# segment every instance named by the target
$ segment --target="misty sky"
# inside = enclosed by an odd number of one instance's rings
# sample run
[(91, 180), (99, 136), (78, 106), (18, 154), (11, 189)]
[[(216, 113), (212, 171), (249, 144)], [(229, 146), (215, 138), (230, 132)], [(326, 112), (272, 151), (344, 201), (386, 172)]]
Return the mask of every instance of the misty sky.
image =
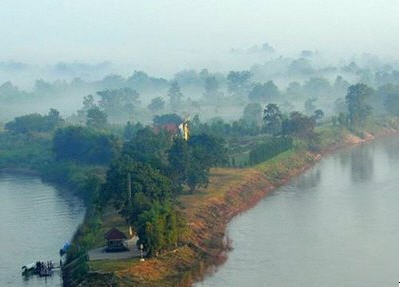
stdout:
[(398, 0), (318, 0), (208, 1), (163, 1), (83, 0), (79, 1), (29, 0), (0, 0), (0, 34), (2, 39), (0, 47), (0, 61), (14, 60), (32, 63), (52, 63), (60, 61), (72, 61), (95, 62), (107, 60), (117, 63), (129, 63), (140, 69), (161, 74), (185, 68), (210, 65), (214, 68), (223, 67), (224, 55), (232, 48), (247, 48), (255, 44), (270, 43), (281, 54), (295, 54), (304, 49), (317, 50), (330, 55), (347, 56), (364, 52), (376, 54), (387, 59), (398, 58)]

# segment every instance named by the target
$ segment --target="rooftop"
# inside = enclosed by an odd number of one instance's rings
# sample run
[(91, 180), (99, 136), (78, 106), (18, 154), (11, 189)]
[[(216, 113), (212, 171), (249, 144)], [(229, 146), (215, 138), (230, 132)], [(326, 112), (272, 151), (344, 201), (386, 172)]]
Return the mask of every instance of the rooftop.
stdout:
[(127, 239), (126, 235), (122, 232), (116, 228), (115, 227), (111, 229), (105, 234), (105, 239), (108, 240), (114, 240)]

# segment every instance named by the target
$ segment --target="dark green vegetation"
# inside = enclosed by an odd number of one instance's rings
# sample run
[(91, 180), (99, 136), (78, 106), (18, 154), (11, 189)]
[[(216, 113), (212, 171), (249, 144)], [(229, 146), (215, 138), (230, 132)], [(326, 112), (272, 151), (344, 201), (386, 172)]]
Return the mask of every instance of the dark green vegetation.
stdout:
[[(303, 153), (318, 152), (330, 143), (334, 143), (344, 130), (350, 130), (353, 134), (362, 136), (363, 131), (394, 119), (392, 126), (397, 128), (398, 83), (390, 74), (375, 75), (374, 85), (358, 84), (351, 85), (341, 77), (337, 77), (333, 85), (326, 79), (314, 76), (305, 59), (291, 63), (289, 74), (304, 73), (311, 77), (302, 84), (295, 82), (289, 84), (286, 91), (281, 91), (273, 81), (255, 82), (254, 77), (257, 71), (232, 71), (225, 75), (204, 70), (199, 73), (185, 71), (177, 74), (172, 81), (153, 78), (139, 71), (129, 78), (109, 77), (98, 84), (99, 91), (84, 97), (82, 106), (74, 116), (64, 119), (53, 108), (45, 115), (35, 113), (18, 117), (6, 123), (0, 133), (0, 168), (28, 169), (36, 171), (46, 180), (61, 184), (75, 191), (86, 200), (88, 210), (86, 219), (75, 235), (72, 248), (67, 254), (67, 264), (64, 268), (64, 280), (66, 285), (75, 285), (87, 275), (88, 269), (86, 251), (98, 245), (103, 229), (105, 210), (110, 209), (135, 231), (139, 238), (138, 244), (143, 244), (148, 258), (155, 258), (188, 244), (188, 220), (181, 212), (181, 198), (202, 194), (209, 184), (212, 167), (230, 167), (229, 176), (233, 178), (235, 170), (268, 161), (271, 165), (279, 160), (281, 155), (291, 155), (299, 151)], [(203, 122), (194, 112), (190, 120), (190, 137), (187, 142), (181, 137), (178, 127), (187, 116), (184, 111), (198, 112), (202, 109), (215, 116)], [(140, 93), (154, 86), (167, 97), (153, 97), (146, 110), (141, 108)], [(221, 113), (232, 104), (240, 108), (240, 113), (232, 120), (226, 120)], [(185, 97), (185, 91), (201, 86), (202, 98), (196, 100)], [(52, 85), (38, 82), (36, 90), (47, 91)], [(0, 88), (0, 101), (5, 92)], [(353, 65), (345, 69), (357, 69)], [(300, 109), (296, 109), (291, 103), (295, 103)], [(7, 85), (8, 92), (13, 89)]]
[(266, 161), (283, 152), (292, 148), (293, 142), (292, 138), (286, 137), (282, 137), (280, 138), (274, 138), (267, 142), (262, 144), (259, 144), (254, 148), (250, 151), (249, 157), (249, 161), (250, 165), (257, 164)]
[(17, 117), (12, 121), (6, 123), (5, 128), (9, 131), (15, 133), (19, 133), (23, 134), (35, 132), (50, 132), (63, 124), (64, 120), (60, 116), (58, 111), (54, 109), (50, 109), (48, 115), (43, 116), (37, 113)]

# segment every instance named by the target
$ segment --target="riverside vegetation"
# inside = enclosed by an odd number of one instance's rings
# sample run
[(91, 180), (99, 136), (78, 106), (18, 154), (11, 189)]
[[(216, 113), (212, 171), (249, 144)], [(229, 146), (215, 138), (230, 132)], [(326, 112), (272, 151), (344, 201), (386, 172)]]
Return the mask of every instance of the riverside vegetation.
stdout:
[[(183, 121), (179, 115), (169, 114), (154, 117), (152, 125), (143, 126), (140, 122), (123, 125), (108, 124), (108, 116), (117, 117), (118, 113), (96, 106), (88, 95), (84, 101), (84, 108), (77, 114), (86, 119), (86, 125), (73, 125), (61, 117), (57, 110), (52, 109), (47, 115), (33, 114), (18, 117), (5, 124), (0, 136), (0, 168), (24, 171), (35, 171), (44, 179), (72, 189), (85, 200), (87, 211), (85, 220), (74, 236), (63, 270), (64, 285), (111, 286), (152, 286), (189, 285), (206, 273), (210, 267), (223, 261), (230, 242), (224, 238), (226, 224), (235, 215), (254, 205), (272, 189), (307, 168), (320, 158), (322, 153), (343, 145), (365, 141), (377, 135), (396, 132), (398, 128), (398, 110), (393, 108), (398, 101), (398, 94), (395, 89), (375, 89), (359, 83), (348, 87), (343, 111), (327, 119), (321, 109), (312, 109), (312, 113), (282, 112), (277, 104), (270, 103), (262, 110), (260, 103), (251, 103), (245, 107), (242, 119), (231, 123), (219, 119), (203, 123), (197, 115), (190, 122), (191, 136), (187, 142), (172, 128)], [(126, 232), (132, 226), (146, 252), (146, 262), (141, 262), (137, 259), (88, 261), (87, 251), (92, 248), (102, 246), (104, 232), (115, 226)], [(172, 102), (180, 102), (180, 88), (174, 82), (169, 91)], [(114, 92), (102, 92), (103, 101), (111, 99)], [(122, 90), (117, 93), (123, 99), (133, 91)], [(151, 103), (151, 109), (155, 109), (161, 101), (155, 100)], [(253, 91), (248, 97), (252, 99), (259, 95)]]

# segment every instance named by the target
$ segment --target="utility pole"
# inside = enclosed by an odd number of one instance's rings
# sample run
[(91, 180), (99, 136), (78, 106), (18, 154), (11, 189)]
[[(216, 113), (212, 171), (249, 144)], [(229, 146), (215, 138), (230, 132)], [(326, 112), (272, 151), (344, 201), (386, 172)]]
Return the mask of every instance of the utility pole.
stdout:
[(144, 247), (142, 243), (140, 245), (140, 250), (141, 256), (140, 261), (145, 261), (145, 259), (143, 257), (143, 249)]
[[(131, 202), (131, 176), (130, 172), (128, 172), (127, 177), (127, 186), (128, 196), (128, 200), (129, 206), (132, 205)], [(133, 237), (133, 233), (132, 228), (130, 224), (129, 222), (129, 234), (131, 239)]]

